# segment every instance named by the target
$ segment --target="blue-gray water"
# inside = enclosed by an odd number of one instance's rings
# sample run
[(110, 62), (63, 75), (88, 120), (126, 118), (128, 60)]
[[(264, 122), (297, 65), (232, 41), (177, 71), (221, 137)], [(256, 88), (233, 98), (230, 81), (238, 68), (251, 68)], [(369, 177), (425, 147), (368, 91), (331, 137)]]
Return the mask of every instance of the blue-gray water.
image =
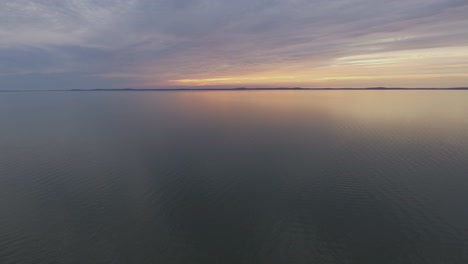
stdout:
[(134, 263), (187, 264), (233, 263), (272, 264), (276, 263), (363, 264), (467, 264), (468, 257), (468, 91), (259, 91), (217, 92), (80, 92), (0, 93), (0, 264)]

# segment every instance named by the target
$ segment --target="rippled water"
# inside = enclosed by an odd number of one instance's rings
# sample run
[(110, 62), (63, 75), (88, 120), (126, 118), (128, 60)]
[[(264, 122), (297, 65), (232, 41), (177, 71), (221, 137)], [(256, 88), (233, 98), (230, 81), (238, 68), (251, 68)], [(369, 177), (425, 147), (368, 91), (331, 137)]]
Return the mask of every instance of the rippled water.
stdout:
[(440, 264), (467, 264), (468, 257), (468, 92), (460, 91), (262, 91), (218, 92), (109, 92), (1, 93), (0, 98), (0, 263), (64, 263), (202, 263), (273, 263)]

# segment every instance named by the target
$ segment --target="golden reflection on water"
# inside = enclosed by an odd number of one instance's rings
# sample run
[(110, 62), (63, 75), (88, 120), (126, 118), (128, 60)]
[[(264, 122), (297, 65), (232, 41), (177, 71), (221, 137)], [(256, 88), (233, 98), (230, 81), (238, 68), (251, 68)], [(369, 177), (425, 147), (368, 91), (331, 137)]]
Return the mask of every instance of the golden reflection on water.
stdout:
[(235, 119), (241, 116), (253, 116), (281, 124), (286, 124), (291, 121), (298, 122), (323, 122), (347, 124), (352, 123), (371, 128), (376, 127), (392, 130), (429, 130), (434, 129), (446, 131), (468, 132), (468, 92), (462, 91), (340, 91), (201, 91), (154, 93), (148, 94), (145, 100), (146, 107), (151, 107), (155, 100), (171, 102), (177, 110), (187, 115), (218, 119)]

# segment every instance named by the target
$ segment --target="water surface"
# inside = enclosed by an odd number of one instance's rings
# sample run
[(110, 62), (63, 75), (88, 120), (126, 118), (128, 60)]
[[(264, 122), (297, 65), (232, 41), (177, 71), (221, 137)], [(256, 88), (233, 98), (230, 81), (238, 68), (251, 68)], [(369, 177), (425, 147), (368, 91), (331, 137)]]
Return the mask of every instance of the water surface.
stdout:
[(468, 91), (225, 91), (199, 92), (83, 92), (1, 93), (0, 99), (0, 263), (61, 263), (185, 263), (239, 263), (272, 264), (276, 263), (437, 264), (468, 264)]

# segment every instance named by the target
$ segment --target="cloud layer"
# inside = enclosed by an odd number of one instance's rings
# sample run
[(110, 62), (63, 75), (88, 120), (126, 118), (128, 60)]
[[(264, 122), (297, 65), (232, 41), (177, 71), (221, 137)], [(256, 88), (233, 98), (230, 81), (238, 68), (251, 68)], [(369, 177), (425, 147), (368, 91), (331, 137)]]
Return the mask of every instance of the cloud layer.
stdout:
[(334, 86), (394, 86), (421, 87), (468, 86), (468, 2), (464, 0), (336, 0), (239, 0), (235, 1), (201, 0), (5, 0), (0, 3), (0, 89), (36, 89), (205, 86), (305, 86), (313, 87)]

